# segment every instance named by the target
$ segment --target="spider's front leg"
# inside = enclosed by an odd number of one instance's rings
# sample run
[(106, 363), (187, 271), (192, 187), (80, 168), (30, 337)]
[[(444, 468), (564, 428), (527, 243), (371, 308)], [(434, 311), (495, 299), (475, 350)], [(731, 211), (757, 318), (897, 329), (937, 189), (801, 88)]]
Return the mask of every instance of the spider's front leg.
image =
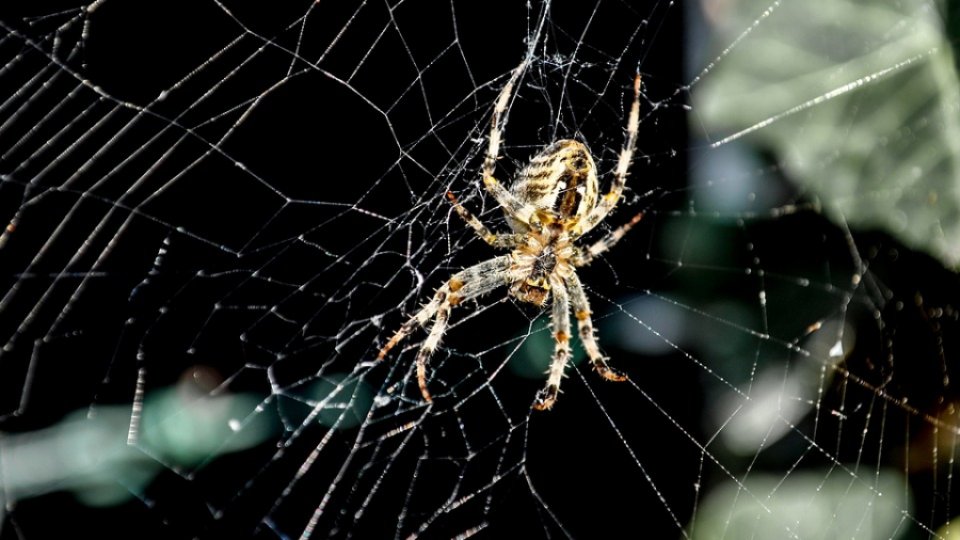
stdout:
[(604, 379), (617, 382), (626, 380), (626, 376), (608, 365), (606, 359), (602, 354), (599, 348), (594, 331), (588, 299), (581, 283), (577, 275), (574, 273), (566, 280), (570, 295), (574, 312), (578, 322), (578, 330), (580, 339), (593, 367)]
[(538, 394), (533, 407), (537, 410), (548, 410), (553, 406), (558, 396), (560, 383), (564, 375), (564, 371), (571, 356), (570, 343), (569, 299), (566, 288), (559, 277), (551, 276), (551, 287), (553, 296), (551, 317), (555, 344), (555, 352), (548, 373), (548, 378), (545, 386)]
[(506, 255), (488, 260), (467, 268), (455, 274), (442, 286), (436, 292), (432, 300), (403, 324), (380, 351), (378, 355), (378, 360), (385, 358), (389, 351), (419, 326), (423, 326), (433, 318), (434, 323), (427, 338), (418, 352), (416, 361), (418, 381), (422, 396), (428, 402), (432, 401), (426, 382), (426, 365), (439, 343), (446, 329), (451, 309), (462, 302), (480, 296), (516, 279), (512, 256)]

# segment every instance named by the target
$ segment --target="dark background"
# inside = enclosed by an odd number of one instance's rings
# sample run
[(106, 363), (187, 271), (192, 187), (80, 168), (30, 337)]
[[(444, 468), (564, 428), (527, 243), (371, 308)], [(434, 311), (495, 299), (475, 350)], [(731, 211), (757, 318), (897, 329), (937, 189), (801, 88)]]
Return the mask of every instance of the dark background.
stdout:
[[(87, 508), (65, 490), (16, 502), (8, 510), (1, 538), (48, 538), (66, 526), (78, 536), (158, 538), (297, 537), (327, 494), (314, 536), (392, 537), (403, 514), (402, 538), (429, 522), (422, 536), (446, 539), (483, 523), (495, 537), (676, 537), (703, 490), (726, 476), (692, 441), (705, 441), (701, 418), (710, 405), (707, 371), (680, 351), (648, 361), (603, 340), (604, 348), (637, 386), (599, 384), (585, 366), (569, 376), (556, 411), (531, 415), (528, 407), (542, 381), (500, 376), (474, 399), (463, 399), (490, 376), (510, 347), (485, 354), (483, 370), (466, 358), (530, 330), (537, 311), (495, 298), (469, 323), (450, 330), (451, 362), (437, 357), (438, 381), (464, 381), (439, 397), (432, 415), (411, 407), (378, 414), (362, 427), (333, 432), (316, 423), (294, 433), (311, 408), (296, 399), (299, 382), (334, 372), (355, 373), (380, 392), (403, 377), (412, 354), (361, 371), (356, 368), (448, 273), (492, 255), (442, 205), (447, 188), (500, 228), (505, 226), (477, 183), (488, 112), (509, 71), (520, 62), (542, 6), (513, 2), (406, 2), (391, 10), (348, 2), (224, 3), (232, 17), (213, 3), (182, 0), (159, 3), (109, 1), (87, 14), (76, 4), (12, 3), (0, 9), (3, 107), (0, 140), (0, 219), (17, 224), (0, 255), (0, 274), (10, 295), (0, 310), (0, 339), (8, 343), (0, 358), (0, 431), (27, 432), (53, 425), (71, 411), (132, 402), (142, 372), (149, 390), (169, 387), (200, 366), (219, 374), (228, 391), (267, 397), (272, 436), (257, 447), (185, 468), (168, 467), (133, 501), (109, 508)], [(711, 262), (695, 253), (680, 254), (661, 230), (688, 221), (692, 237), (720, 235), (736, 248), (722, 257), (729, 268), (752, 268), (752, 245), (762, 246), (765, 267), (850, 289), (850, 247), (842, 233), (813, 211), (777, 220), (708, 222), (687, 214), (683, 10), (657, 1), (554, 4), (532, 69), (512, 108), (499, 175), (505, 179), (539, 147), (561, 137), (583, 138), (608, 172), (616, 161), (634, 73), (644, 75), (640, 150), (624, 205), (613, 225), (644, 209), (648, 215), (629, 240), (582, 274), (601, 317), (616, 311), (618, 298), (654, 291), (696, 307), (722, 294), (756, 306), (756, 279), (717, 271), (679, 272), (669, 261)], [(771, 333), (790, 341), (821, 317), (842, 311), (862, 336), (845, 367), (861, 384), (831, 384), (821, 407), (880, 402), (884, 413), (857, 417), (879, 440), (866, 443), (838, 422), (822, 421), (815, 436), (830, 452), (806, 457), (799, 468), (856, 460), (862, 449), (889, 448), (869, 463), (904, 469), (920, 496), (913, 514), (934, 529), (947, 518), (953, 494), (942, 486), (949, 471), (904, 464), (902, 450), (927, 434), (954, 394), (941, 375), (953, 373), (955, 274), (869, 230), (854, 235), (858, 253), (870, 254), (869, 283), (848, 301), (769, 283)], [(804, 424), (753, 463), (709, 449), (730, 470), (784, 471), (809, 447)], [(431, 518), (454, 489), (474, 497)], [(414, 420), (419, 423), (412, 437), (377, 438)], [(321, 443), (321, 456), (301, 478), (296, 471)], [(415, 384), (398, 390), (415, 403)], [(284, 312), (284, 320), (264, 315), (272, 307)]]

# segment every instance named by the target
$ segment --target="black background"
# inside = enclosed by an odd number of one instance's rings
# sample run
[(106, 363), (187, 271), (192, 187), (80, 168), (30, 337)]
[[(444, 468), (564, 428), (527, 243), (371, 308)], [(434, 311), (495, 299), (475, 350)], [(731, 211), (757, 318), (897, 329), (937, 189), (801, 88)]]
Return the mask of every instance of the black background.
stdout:
[[(213, 3), (180, 0), (160, 3), (109, 1), (85, 16), (75, 5), (12, 3), (0, 12), (7, 38), (0, 45), (1, 63), (13, 66), (0, 80), (4, 97), (23, 86), (36, 96), (0, 135), (0, 213), (18, 224), (0, 258), (1, 277), (18, 292), (0, 314), (0, 338), (11, 342), (0, 360), (2, 431), (29, 431), (52, 425), (72, 410), (133, 400), (138, 370), (147, 369), (150, 389), (170, 386), (199, 364), (232, 376), (229, 391), (271, 395), (262, 367), (284, 386), (335, 366), (348, 371), (376, 348), (417, 302), (412, 274), (404, 268), (408, 243), (429, 291), (452, 271), (491, 254), (440, 208), (449, 185), (476, 210), (485, 203), (477, 188), (478, 146), (471, 141), (509, 71), (519, 63), (541, 7), (517, 2), (404, 2), (391, 12), (380, 5), (357, 10), (354, 3), (320, 2), (310, 9), (306, 33), (290, 23), (309, 11), (310, 2), (259, 4), (227, 2), (232, 18)], [(277, 444), (291, 439), (276, 423), (274, 436), (260, 446), (187, 471), (164, 470), (139, 500), (106, 509), (87, 509), (65, 491), (17, 502), (7, 516), (2, 538), (46, 538), (67, 526), (76, 536), (158, 538), (297, 537), (334, 480), (348, 487), (334, 490), (313, 536), (393, 537), (402, 511), (408, 526), (423, 524), (456, 486), (477, 496), (433, 520), (422, 536), (448, 538), (484, 523), (494, 537), (677, 537), (699, 498), (694, 483), (725, 479), (689, 440), (702, 440), (703, 369), (678, 353), (643, 363), (611, 345), (605, 349), (630, 374), (650, 401), (627, 386), (597, 384), (585, 367), (568, 378), (557, 411), (529, 416), (529, 404), (541, 382), (498, 377), (489, 391), (466, 403), (442, 398), (419, 427), (423, 437), (354, 449), (355, 430), (340, 432), (290, 493), (282, 493), (327, 430), (310, 426), (276, 459)], [(505, 177), (535, 149), (559, 137), (581, 137), (609, 171), (617, 157), (633, 74), (642, 73), (645, 93), (639, 149), (621, 221), (639, 209), (650, 213), (631, 240), (582, 276), (593, 292), (608, 299), (627, 291), (680, 290), (692, 305), (715, 294), (753, 295), (755, 284), (719, 278), (708, 284), (674, 284), (673, 270), (644, 256), (669, 252), (655, 229), (684, 204), (687, 139), (682, 67), (684, 12), (663, 2), (555, 3), (535, 54), (548, 68), (532, 70), (512, 109), (501, 173)], [(847, 368), (870, 385), (826, 394), (823, 405), (907, 397), (919, 415), (895, 406), (885, 410), (884, 446), (895, 449), (922, 435), (952, 392), (939, 382), (940, 372), (953, 367), (951, 335), (956, 321), (932, 321), (929, 309), (950, 308), (957, 291), (955, 276), (922, 255), (910, 253), (879, 233), (857, 233), (858, 251), (872, 254), (870, 277), (887, 292), (884, 302), (851, 302), (849, 315), (865, 335)], [(842, 234), (816, 214), (750, 224), (751, 241), (767, 247), (765, 265), (805, 276), (804, 259), (846, 261), (849, 248)], [(512, 338), (537, 315), (521, 305), (496, 305), (447, 337), (462, 350), (477, 351)], [(874, 445), (839, 435), (840, 425), (823, 422), (817, 434), (841, 462)], [(789, 437), (752, 467), (780, 471), (807, 443)], [(219, 311), (219, 304), (278, 306), (298, 324), (277, 324), (253, 310)], [(919, 499), (915, 515), (940, 523), (950, 492)], [(99, 271), (75, 300), (76, 279), (23, 279), (27, 267), (38, 276)], [(774, 316), (782, 335), (799, 336), (815, 316)], [(64, 125), (72, 129), (42, 160), (24, 159)], [(347, 325), (384, 313), (383, 328), (364, 327), (358, 339), (342, 340)], [(374, 387), (403, 374), (382, 363), (362, 375)], [(449, 361), (444, 379), (480, 383), (479, 374)], [(370, 427), (377, 434), (420, 418), (415, 409)], [(276, 399), (277, 417), (305, 415), (295, 400)], [(294, 291), (249, 278), (254, 271), (304, 287)], [(558, 124), (555, 108), (563, 80), (580, 82), (570, 85)], [(938, 474), (925, 473), (910, 478), (921, 494)], [(486, 487), (503, 462), (517, 465), (506, 478)], [(48, 298), (24, 332), (16, 331), (45, 294)], [(261, 97), (236, 129), (230, 128), (248, 107), (223, 111)], [(32, 263), (47, 238), (64, 222), (64, 232)], [(845, 287), (850, 268), (834, 262), (835, 279)], [(50, 81), (44, 93), (29, 85), (38, 72)], [(750, 268), (749, 254), (736, 252), (730, 265)], [(42, 201), (24, 206), (24, 193), (47, 191)], [(576, 55), (571, 73), (551, 55)], [(813, 455), (802, 466), (829, 465), (829, 457)], [(878, 459), (903, 468), (896, 450)], [(786, 311), (804, 303), (782, 292)], [(352, 205), (395, 221), (387, 222), (353, 211)], [(458, 50), (441, 54), (457, 29)], [(601, 411), (586, 389), (604, 392)], [(339, 258), (296, 242), (299, 235)], [(71, 307), (53, 335), (49, 332), (67, 304)], [(480, 452), (465, 461), (464, 440)], [(72, 261), (85, 239), (93, 247)], [(888, 356), (911, 359), (891, 367)], [(60, 53), (83, 43), (69, 59)], [(25, 136), (37, 124), (45, 135)], [(81, 141), (66, 157), (52, 157)], [(55, 33), (63, 43), (51, 54)], [(417, 496), (406, 499), (413, 480)]]

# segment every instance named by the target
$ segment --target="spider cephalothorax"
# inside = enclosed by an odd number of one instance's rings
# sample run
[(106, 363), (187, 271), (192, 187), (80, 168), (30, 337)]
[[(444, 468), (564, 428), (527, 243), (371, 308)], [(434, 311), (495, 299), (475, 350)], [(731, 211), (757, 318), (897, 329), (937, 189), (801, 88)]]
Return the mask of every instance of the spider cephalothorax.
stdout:
[(511, 295), (521, 301), (543, 307), (552, 296), (552, 321), (555, 343), (555, 351), (547, 382), (534, 404), (535, 409), (550, 409), (556, 400), (564, 370), (570, 357), (570, 308), (577, 320), (580, 338), (593, 366), (606, 380), (621, 381), (626, 378), (608, 366), (597, 344), (586, 294), (575, 270), (610, 248), (641, 219), (642, 213), (584, 249), (575, 242), (606, 218), (620, 199), (634, 151), (639, 120), (640, 76), (635, 79), (633, 100), (627, 122), (627, 140), (621, 152), (610, 191), (598, 199), (599, 184), (594, 161), (587, 147), (577, 140), (559, 140), (547, 146), (530, 160), (507, 190), (493, 175), (503, 133), (501, 122), (514, 86), (526, 67), (525, 63), (515, 69), (496, 102), (483, 169), (483, 184), (502, 207), (512, 233), (496, 235), (460, 204), (452, 193), (446, 193), (455, 210), (482, 239), (495, 248), (511, 250), (509, 254), (484, 261), (455, 274), (435, 294), (433, 299), (407, 321), (381, 349), (378, 358), (382, 359), (403, 338), (432, 319), (434, 323), (417, 356), (417, 370), (420, 389), (425, 401), (431, 401), (426, 380), (426, 364), (445, 332), (451, 307), (507, 284)]

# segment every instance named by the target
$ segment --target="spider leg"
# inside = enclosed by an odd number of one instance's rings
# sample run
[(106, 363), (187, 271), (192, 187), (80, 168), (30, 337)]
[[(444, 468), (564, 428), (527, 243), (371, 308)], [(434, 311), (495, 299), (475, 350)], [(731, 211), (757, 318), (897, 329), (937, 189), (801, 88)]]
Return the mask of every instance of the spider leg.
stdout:
[(584, 266), (590, 264), (592, 260), (610, 249), (626, 235), (643, 217), (643, 211), (633, 217), (630, 221), (622, 225), (588, 247), (586, 250), (579, 253), (579, 257), (574, 258), (573, 262), (575, 266)]
[(528, 225), (535, 208), (525, 204), (506, 189), (494, 176), (496, 162), (499, 156), (499, 151), (503, 136), (503, 116), (508, 106), (514, 87), (530, 61), (526, 57), (523, 62), (513, 71), (511, 77), (501, 91), (494, 108), (489, 136), (489, 142), (483, 165), (483, 180), (484, 186), (500, 205), (506, 213), (516, 220)]
[(450, 294), (445, 302), (438, 308), (434, 323), (427, 338), (422, 345), (418, 353), (416, 361), (418, 382), (421, 393), (426, 402), (432, 402), (432, 397), (428, 390), (426, 376), (426, 365), (439, 343), (446, 330), (451, 309), (460, 303), (486, 294), (516, 278), (511, 270), (512, 259), (509, 255), (486, 262), (499, 261), (498, 265), (489, 270), (480, 268), (487, 263), (480, 263), (457, 274), (464, 285), (457, 293)]
[(548, 373), (548, 378), (544, 388), (539, 392), (533, 406), (537, 410), (548, 410), (553, 406), (557, 398), (561, 381), (564, 375), (564, 371), (571, 356), (570, 341), (569, 301), (566, 289), (560, 277), (551, 277), (551, 287), (553, 296), (552, 307), (552, 322), (555, 344), (555, 352)]
[(434, 323), (427, 338), (422, 345), (418, 352), (416, 359), (417, 376), (419, 388), (423, 399), (428, 403), (432, 403), (432, 397), (427, 386), (427, 374), (426, 369), (427, 363), (438, 345), (446, 329), (452, 304), (449, 302), (444, 302), (440, 307), (436, 315)]
[(591, 314), (588, 300), (582, 285), (577, 275), (573, 273), (566, 281), (570, 293), (572, 306), (578, 323), (578, 330), (580, 339), (593, 367), (604, 379), (618, 382), (626, 380), (626, 376), (608, 365), (598, 346), (590, 314)]
[(416, 361), (417, 365), (418, 382), (424, 399), (428, 402), (433, 401), (426, 387), (426, 364), (436, 349), (447, 325), (450, 309), (462, 302), (483, 295), (510, 281), (515, 277), (512, 271), (513, 261), (509, 254), (488, 260), (467, 268), (455, 274), (437, 290), (432, 300), (403, 324), (378, 354), (378, 360), (382, 360), (394, 346), (415, 330), (417, 326), (424, 326), (431, 318), (435, 320), (428, 336), (419, 350)]
[(442, 305), (451, 300), (451, 294), (454, 294), (454, 304), (462, 300), (462, 289), (466, 284), (467, 280), (480, 276), (496, 274), (500, 275), (507, 270), (512, 263), (512, 259), (508, 254), (488, 260), (467, 268), (455, 274), (442, 286), (435, 292), (433, 299), (405, 322), (397, 331), (380, 351), (378, 355), (378, 360), (385, 358), (389, 351), (419, 326), (423, 326), (434, 317)]
[(522, 236), (517, 234), (497, 234), (492, 232), (477, 218), (461, 205), (454, 194), (448, 191), (447, 196), (459, 216), (475, 231), (478, 236), (490, 245), (496, 248), (511, 249), (517, 246)]
[(634, 96), (627, 123), (627, 137), (619, 157), (615, 173), (615, 178), (610, 190), (590, 212), (581, 223), (577, 236), (581, 236), (591, 230), (598, 224), (603, 221), (618, 203), (625, 185), (630, 166), (635, 152), (639, 122), (639, 101), (641, 85), (641, 75), (637, 74), (634, 83)]

